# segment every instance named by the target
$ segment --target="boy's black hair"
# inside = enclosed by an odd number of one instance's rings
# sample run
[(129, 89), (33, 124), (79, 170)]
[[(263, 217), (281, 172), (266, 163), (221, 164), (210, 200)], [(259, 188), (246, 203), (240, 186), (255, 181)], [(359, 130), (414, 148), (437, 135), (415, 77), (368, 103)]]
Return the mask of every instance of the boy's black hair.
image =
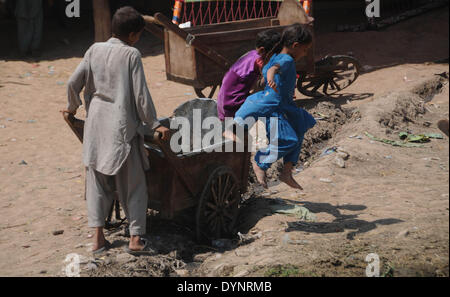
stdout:
[(266, 51), (267, 52), (271, 51), (276, 44), (280, 42), (281, 38), (281, 34), (278, 32), (274, 30), (267, 30), (260, 32), (257, 34), (256, 41), (256, 48), (258, 48), (263, 47)]
[(286, 46), (291, 46), (295, 42), (302, 44), (308, 44), (312, 42), (312, 34), (309, 28), (305, 25), (300, 24), (296, 23), (289, 26), (284, 29), (280, 42), (274, 47), (273, 52), (278, 53)]
[(145, 23), (144, 19), (140, 13), (133, 8), (129, 6), (125, 6), (117, 10), (114, 15), (112, 21), (112, 32), (115, 36), (120, 37), (127, 38), (131, 32), (135, 32), (134, 33), (142, 31), (145, 27)]

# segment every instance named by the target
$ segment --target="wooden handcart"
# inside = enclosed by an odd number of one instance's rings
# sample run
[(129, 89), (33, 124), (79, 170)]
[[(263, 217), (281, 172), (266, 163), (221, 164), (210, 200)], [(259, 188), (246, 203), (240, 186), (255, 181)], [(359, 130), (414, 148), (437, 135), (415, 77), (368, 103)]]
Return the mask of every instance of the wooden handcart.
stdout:
[[(161, 216), (168, 219), (172, 218), (180, 211), (190, 208), (196, 208), (195, 218), (196, 222), (195, 230), (198, 240), (217, 238), (221, 238), (235, 234), (235, 224), (237, 219), (241, 197), (247, 190), (250, 159), (250, 154), (245, 143), (243, 152), (236, 152), (236, 143), (229, 140), (214, 145), (222, 148), (220, 153), (213, 147), (209, 147), (208, 152), (203, 149), (186, 153), (174, 153), (170, 146), (170, 141), (162, 141), (158, 135), (146, 134), (145, 139), (145, 146), (150, 164), (150, 168), (146, 173), (148, 193), (148, 208), (159, 211)], [(65, 112), (64, 119), (81, 142), (83, 141), (83, 132), (84, 122)], [(170, 128), (170, 119), (160, 119), (161, 124)], [(233, 152), (226, 152), (226, 145), (228, 150)], [(233, 150), (229, 149), (231, 144)], [(214, 101), (209, 99), (202, 100)]]
[[(237, 21), (205, 25), (181, 29), (161, 13), (156, 13), (154, 17), (148, 16), (144, 17), (147, 23), (146, 29), (164, 41), (166, 71), (167, 79), (194, 87), (196, 94), (202, 98), (212, 98), (220, 85), (227, 70), (241, 56), (254, 48), (255, 38), (258, 33), (265, 30), (272, 29), (282, 32), (286, 26), (280, 25), (280, 19), (273, 17)], [(297, 62), (298, 79), (297, 88), (302, 94), (312, 97), (331, 95), (344, 89), (353, 83), (359, 75), (360, 65), (356, 59), (350, 56), (328, 56), (316, 62), (314, 60), (314, 47), (312, 47), (304, 58)], [(208, 94), (203, 93), (208, 88), (210, 88)]]

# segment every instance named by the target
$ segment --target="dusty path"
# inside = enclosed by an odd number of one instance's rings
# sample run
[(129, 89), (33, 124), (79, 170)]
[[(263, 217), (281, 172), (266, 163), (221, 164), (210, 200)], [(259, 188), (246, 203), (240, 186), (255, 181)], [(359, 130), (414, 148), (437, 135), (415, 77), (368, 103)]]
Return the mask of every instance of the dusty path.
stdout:
[[(355, 84), (346, 90), (346, 94), (332, 101), (344, 107), (358, 107), (361, 113), (361, 120), (347, 123), (326, 146), (337, 145), (349, 150), (350, 156), (345, 169), (333, 167), (329, 156), (315, 161), (296, 177), (305, 187), (305, 193), (295, 193), (280, 185), (272, 189), (273, 194), (250, 200), (248, 221), (243, 223), (244, 229), (262, 231), (263, 237), (250, 244), (219, 254), (205, 254), (196, 258), (206, 260), (200, 267), (191, 269), (195, 274), (244, 275), (258, 275), (267, 273), (267, 269), (277, 264), (294, 263), (299, 275), (362, 275), (365, 265), (363, 259), (368, 252), (378, 253), (385, 264), (399, 274), (448, 275), (448, 140), (434, 140), (424, 148), (404, 149), (371, 142), (365, 137), (361, 140), (347, 137), (370, 128), (370, 133), (385, 137), (385, 129), (374, 121), (379, 109), (389, 111), (389, 100), (381, 95), (394, 91), (406, 90), (425, 79), (448, 70), (448, 64), (427, 63), (448, 57), (448, 12), (435, 12), (393, 27), (384, 33), (341, 33), (324, 36), (318, 54), (328, 53), (331, 49), (351, 51), (367, 65), (378, 66), (398, 62), (402, 65), (385, 68), (362, 75)], [(19, 61), (0, 61), (0, 276), (60, 275), (65, 257), (70, 253), (89, 255), (90, 231), (87, 227), (85, 203), (83, 199), (84, 171), (81, 162), (81, 145), (64, 123), (58, 111), (65, 106), (65, 83), (79, 61), (79, 57), (40, 61), (38, 65)], [(169, 115), (177, 105), (194, 97), (192, 88), (165, 80), (163, 55), (149, 55), (143, 59), (148, 81), (159, 115)], [(308, 208), (317, 215), (316, 223), (288, 225), (296, 219), (279, 214), (268, 215), (267, 206), (274, 198), (291, 200)], [(434, 98), (427, 114), (410, 128), (415, 132), (437, 132), (435, 124), (423, 130), (420, 124), (426, 120), (435, 123), (437, 119), (448, 114), (448, 86), (444, 92)], [(283, 244), (286, 234), (293, 240), (305, 240), (301, 245)], [(181, 241), (176, 234), (160, 240)], [(367, 42), (374, 39), (377, 35), (372, 50), (368, 52)], [(305, 101), (306, 109), (318, 104), (313, 101)], [(154, 223), (149, 231), (157, 233), (158, 224)], [(330, 178), (332, 183), (321, 183), (319, 178)], [(56, 230), (65, 230), (62, 235), (51, 235)], [(347, 237), (353, 232), (355, 236), (352, 240)]]

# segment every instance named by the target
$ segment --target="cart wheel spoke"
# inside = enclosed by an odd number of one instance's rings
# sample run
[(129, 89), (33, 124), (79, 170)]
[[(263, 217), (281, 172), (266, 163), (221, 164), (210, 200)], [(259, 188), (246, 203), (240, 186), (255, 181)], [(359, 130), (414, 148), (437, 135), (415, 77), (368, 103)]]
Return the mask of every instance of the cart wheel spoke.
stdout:
[(318, 85), (315, 86), (312, 90), (313, 93), (317, 91), (317, 90), (322, 86), (318, 84)]
[(228, 196), (229, 192), (227, 192), (227, 189), (229, 181), (230, 176), (227, 176), (226, 181), (225, 179), (225, 184), (223, 188), (221, 200), (222, 205), (221, 203), (221, 207), (222, 206), (226, 203), (226, 197)]
[(229, 167), (224, 166), (220, 166), (213, 171), (210, 175), (200, 197), (197, 213), (197, 233), (198, 239), (203, 238), (212, 239), (230, 235), (231, 231), (234, 229), (234, 225), (237, 220), (240, 199), (240, 195), (238, 190), (239, 185), (235, 176)]
[(336, 83), (334, 80), (331, 80), (331, 84), (339, 91), (341, 90), (340, 86), (337, 84)]
[(215, 212), (217, 209), (217, 205), (212, 204), (214, 203), (208, 202), (207, 201), (206, 206), (208, 206), (211, 210), (212, 208)]
[(224, 215), (231, 220), (233, 220), (233, 216), (226, 210), (224, 210)]
[(207, 217), (206, 222), (209, 223), (215, 218), (217, 213), (215, 212), (211, 212), (211, 214)]
[(211, 192), (213, 197), (216, 204), (217, 205), (219, 205), (219, 201), (218, 196), (216, 193), (216, 191), (214, 187), (214, 183), (212, 186), (211, 184)]
[[(304, 73), (300, 77), (297, 83), (297, 88), (303, 95), (314, 97), (323, 95), (318, 91), (320, 87), (316, 89), (317, 85), (323, 86), (321, 92), (324, 94), (332, 94), (341, 91), (349, 86), (358, 78), (360, 69), (360, 64), (355, 58), (348, 56), (328, 56), (320, 60), (315, 63), (315, 71), (313, 75), (311, 74), (308, 75)], [(313, 78), (319, 78), (317, 80)]]

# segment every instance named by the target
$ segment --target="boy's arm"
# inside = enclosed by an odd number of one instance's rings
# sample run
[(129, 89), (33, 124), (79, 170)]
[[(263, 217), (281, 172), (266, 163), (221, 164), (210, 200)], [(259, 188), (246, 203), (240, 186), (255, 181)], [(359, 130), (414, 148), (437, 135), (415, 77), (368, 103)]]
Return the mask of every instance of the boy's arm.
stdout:
[(67, 93), (68, 91), (68, 104), (66, 112), (68, 112), (75, 115), (78, 108), (82, 103), (80, 97), (80, 93), (84, 86), (86, 82), (86, 74), (88, 70), (89, 66), (89, 50), (87, 51), (83, 59), (69, 79), (68, 84)]
[(148, 89), (146, 81), (141, 58), (140, 54), (136, 54), (132, 59), (131, 72), (131, 76), (133, 88), (134, 96), (136, 104), (137, 110), (140, 120), (144, 122), (149, 125), (149, 128), (153, 130), (160, 126), (160, 124), (157, 118), (156, 112), (152, 98)]

